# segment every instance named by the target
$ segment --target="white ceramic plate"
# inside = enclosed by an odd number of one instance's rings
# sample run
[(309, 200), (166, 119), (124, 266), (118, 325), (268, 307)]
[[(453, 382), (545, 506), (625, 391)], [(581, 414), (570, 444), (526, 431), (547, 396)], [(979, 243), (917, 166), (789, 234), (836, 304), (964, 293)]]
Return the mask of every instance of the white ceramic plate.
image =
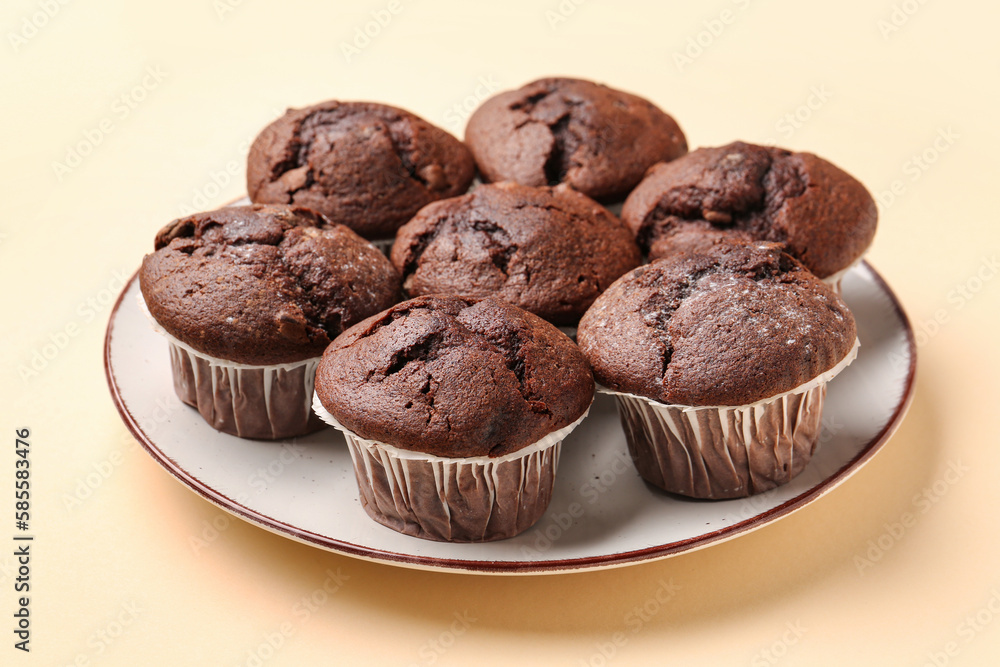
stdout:
[(658, 559), (717, 543), (754, 530), (817, 500), (860, 468), (883, 445), (900, 422), (910, 401), (915, 371), (915, 346), (908, 320), (887, 284), (864, 262), (846, 275), (842, 290), (857, 319), (861, 348), (857, 360), (829, 385), (821, 442), (807, 469), (787, 485), (748, 499), (721, 501), (692, 501), (666, 494), (642, 482), (631, 465), (613, 399), (599, 394), (588, 418), (564, 442), (554, 495), (546, 515), (528, 532), (506, 541), (481, 544), (452, 544), (427, 541), (399, 534), (370, 520), (359, 503), (350, 457), (342, 436), (333, 429), (294, 440), (271, 442), (244, 440), (215, 431), (193, 410), (174, 397), (166, 342), (152, 331), (137, 302), (138, 282), (134, 276), (124, 290), (110, 318), (105, 343), (106, 372), (113, 399), (126, 425), (156, 461), (191, 489), (233, 514), (287, 537), (350, 556), (423, 569), (519, 574), (595, 569)]

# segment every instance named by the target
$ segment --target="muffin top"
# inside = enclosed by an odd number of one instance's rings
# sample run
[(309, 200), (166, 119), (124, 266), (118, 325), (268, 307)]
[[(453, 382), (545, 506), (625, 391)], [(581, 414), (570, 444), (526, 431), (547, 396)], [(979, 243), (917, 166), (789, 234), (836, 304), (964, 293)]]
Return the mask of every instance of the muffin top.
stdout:
[(479, 186), (469, 194), (429, 204), (398, 231), (391, 255), (392, 263), (401, 274), (409, 297), (440, 292), (476, 298), (495, 296), (558, 324), (575, 324), (597, 296), (617, 278), (640, 263), (641, 256), (629, 230), (617, 218), (593, 200), (565, 186), (537, 188), (508, 182)]
[(523, 448), (582, 417), (592, 400), (594, 384), (588, 364), (574, 343), (558, 329), (534, 315), (495, 298), (478, 300), (452, 296), (423, 296), (399, 304), (352, 327), (336, 339), (325, 352), (316, 373), (316, 393), (323, 406), (348, 429), (362, 437), (406, 449), (443, 457), (503, 456)]
[(399, 277), (389, 262), (376, 248), (343, 225), (332, 225), (320, 215), (305, 208), (255, 205), (224, 208), (175, 220), (156, 234), (155, 253), (145, 256), (140, 271), (140, 287), (150, 314), (168, 333), (203, 354), (243, 364), (262, 365), (289, 363), (320, 356), (328, 344), (346, 328), (398, 301)]
[(627, 199), (622, 209), (622, 219), (632, 230), (641, 248), (654, 259), (674, 252), (674, 233), (683, 229), (713, 230), (749, 239), (784, 243), (787, 250), (821, 279), (849, 267), (870, 246), (876, 230), (877, 210), (873, 199), (862, 184), (836, 166), (812, 154), (737, 142), (722, 147), (702, 148), (669, 163), (655, 165)]
[(369, 239), (388, 238), (421, 207), (432, 201), (466, 192), (474, 176), (475, 166), (469, 150), (454, 136), (407, 111), (378, 103), (328, 101), (306, 108), (289, 111), (266, 127), (254, 141), (248, 154), (247, 187), (252, 202), (308, 206)]
[(546, 78), (528, 84), (519, 89), (498, 94), (484, 102), (470, 117), (464, 137), (474, 156), (483, 180), (487, 182), (509, 180), (526, 185), (539, 186), (567, 183), (580, 192), (602, 200), (620, 199), (639, 182), (649, 166), (657, 162), (671, 160), (687, 152), (687, 142), (675, 120), (643, 98), (590, 81), (568, 78)]
[(615, 390), (647, 397), (663, 403), (693, 406), (745, 405), (788, 391), (829, 370), (848, 355), (857, 339), (854, 319), (846, 305), (834, 291), (774, 243), (744, 241), (723, 237), (681, 251), (626, 274), (601, 295), (581, 320), (577, 339), (599, 382)]

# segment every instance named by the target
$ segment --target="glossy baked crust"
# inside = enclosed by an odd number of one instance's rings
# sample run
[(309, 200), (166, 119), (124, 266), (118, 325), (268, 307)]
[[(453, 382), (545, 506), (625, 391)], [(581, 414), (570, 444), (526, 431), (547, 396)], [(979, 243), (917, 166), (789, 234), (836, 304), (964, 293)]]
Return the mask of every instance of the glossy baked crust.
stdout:
[(521, 88), (501, 93), (487, 100), (470, 117), (464, 137), (474, 156), (483, 180), (489, 182), (508, 180), (531, 186), (566, 184), (592, 197), (604, 201), (621, 199), (640, 181), (645, 171), (655, 162), (671, 160), (687, 152), (687, 144), (683, 133), (673, 118), (644, 98), (589, 81), (569, 78), (546, 78), (527, 84)]
[(249, 365), (266, 365), (288, 363), (318, 356), (342, 330), (400, 300), (399, 275), (380, 251), (346, 227), (332, 224), (312, 210), (294, 207), (254, 205), (219, 209), (176, 220), (162, 229), (156, 237), (155, 252), (145, 257), (139, 274), (142, 293), (151, 315), (168, 333), (203, 354)]
[(451, 296), (427, 296), (405, 301), (352, 327), (334, 341), (324, 354), (316, 373), (316, 392), (323, 406), (347, 428), (364, 438), (431, 455), (451, 457), (500, 456), (517, 451), (581, 417), (592, 401), (594, 384), (588, 364), (576, 345), (563, 333), (539, 317), (496, 299), (475, 300)]
[(248, 156), (247, 189), (253, 203), (291, 204), (309, 207), (371, 239), (388, 238), (422, 206), (435, 200), (466, 192), (475, 174), (474, 160), (465, 145), (447, 132), (406, 111), (378, 103), (328, 101), (307, 108), (291, 110), (265, 128), (253, 142)]
[(783, 149), (736, 142), (725, 146), (699, 149), (671, 162), (655, 165), (625, 201), (621, 217), (635, 235), (640, 247), (653, 259), (674, 253), (676, 232), (693, 229), (728, 234), (748, 239), (779, 242), (821, 279), (847, 268), (863, 255), (874, 238), (878, 213), (873, 199), (861, 183), (831, 163), (809, 153), (794, 153)]
[(640, 263), (641, 256), (631, 234), (622, 222), (595, 201), (565, 186), (536, 188), (507, 182), (480, 186), (469, 194), (429, 204), (398, 231), (390, 260), (403, 277), (404, 289), (410, 297), (441, 292), (477, 298), (495, 296), (558, 324), (576, 324), (583, 313), (614, 280)]
[(663, 403), (696, 406), (735, 406), (749, 404), (795, 388), (833, 367), (851, 351), (856, 338), (856, 326), (848, 307), (832, 289), (774, 243), (741, 241), (723, 236), (640, 267), (620, 278), (597, 300), (580, 321), (577, 338), (579, 346), (592, 365), (596, 380), (615, 390), (644, 396)]

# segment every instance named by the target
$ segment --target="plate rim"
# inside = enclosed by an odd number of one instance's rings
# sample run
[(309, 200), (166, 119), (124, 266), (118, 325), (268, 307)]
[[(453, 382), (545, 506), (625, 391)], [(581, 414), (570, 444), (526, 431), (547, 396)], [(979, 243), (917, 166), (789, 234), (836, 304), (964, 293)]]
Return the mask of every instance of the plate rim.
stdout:
[(184, 469), (159, 448), (145, 432), (129, 410), (119, 389), (111, 359), (111, 345), (118, 313), (125, 297), (139, 276), (138, 268), (123, 287), (110, 313), (104, 339), (103, 356), (105, 374), (113, 402), (124, 424), (151, 457), (184, 486), (220, 508), (248, 522), (286, 538), (336, 553), (369, 561), (423, 570), (473, 574), (516, 575), (553, 574), (599, 570), (650, 562), (712, 546), (746, 534), (794, 513), (830, 492), (854, 474), (883, 447), (899, 427), (913, 399), (917, 362), (917, 347), (911, 322), (893, 290), (881, 275), (868, 261), (862, 260), (862, 265), (891, 302), (893, 314), (900, 320), (906, 337), (909, 360), (903, 393), (888, 421), (855, 455), (835, 472), (804, 492), (753, 517), (718, 530), (670, 543), (617, 553), (572, 558), (534, 561), (502, 561), (455, 559), (399, 553), (356, 544), (305, 530), (252, 509), (219, 492)]

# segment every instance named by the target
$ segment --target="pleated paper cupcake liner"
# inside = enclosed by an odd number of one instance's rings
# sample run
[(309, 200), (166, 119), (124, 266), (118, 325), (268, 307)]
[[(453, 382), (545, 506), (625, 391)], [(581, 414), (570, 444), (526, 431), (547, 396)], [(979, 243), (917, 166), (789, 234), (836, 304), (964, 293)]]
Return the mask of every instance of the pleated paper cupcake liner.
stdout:
[(484, 542), (512, 537), (530, 528), (544, 513), (551, 499), (562, 441), (586, 416), (589, 410), (573, 423), (516, 452), (500, 457), (447, 458), (401, 449), (388, 444), (362, 438), (336, 420), (315, 396), (312, 407), (322, 420), (344, 433), (352, 457), (362, 505), (372, 519), (400, 533), (431, 540), (455, 542)]
[(602, 392), (615, 395), (630, 455), (640, 475), (648, 482), (668, 492), (699, 499), (721, 499), (747, 497), (787, 483), (807, 466), (819, 441), (827, 384), (856, 358), (859, 343), (856, 339), (853, 349), (837, 365), (813, 379), (791, 390), (751, 404), (739, 406), (690, 406), (665, 404), (642, 396), (600, 388)]
[(171, 335), (153, 319), (140, 295), (139, 300), (154, 329), (168, 341), (174, 389), (181, 401), (196, 408), (203, 418), (215, 429), (244, 438), (259, 439), (279, 439), (304, 435), (321, 429), (325, 426), (311, 409), (315, 372), (321, 357), (285, 364), (255, 366), (237, 363), (201, 353)]

